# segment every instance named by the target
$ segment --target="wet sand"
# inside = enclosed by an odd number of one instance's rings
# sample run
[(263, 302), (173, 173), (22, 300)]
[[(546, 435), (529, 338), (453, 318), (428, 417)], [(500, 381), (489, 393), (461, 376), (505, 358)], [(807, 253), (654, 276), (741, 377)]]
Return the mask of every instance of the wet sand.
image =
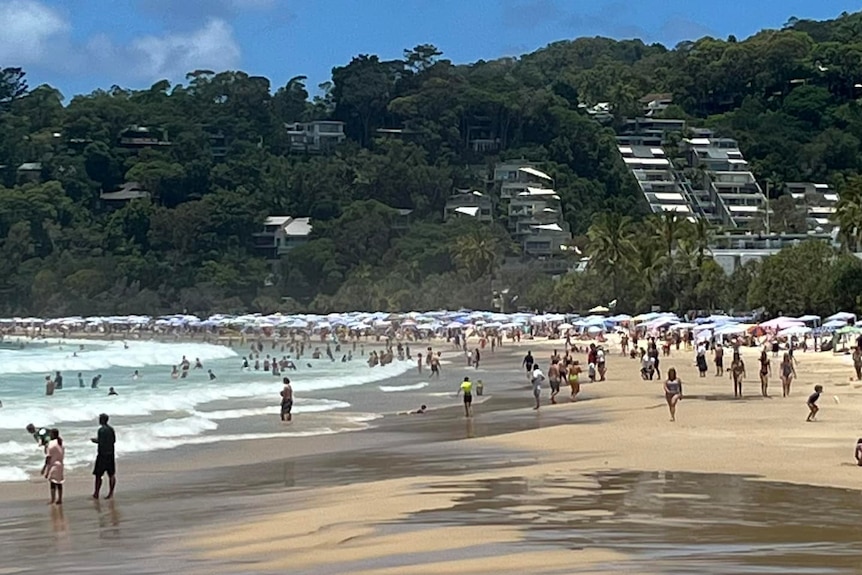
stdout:
[[(175, 450), (151, 460), (125, 463), (118, 501), (111, 506), (74, 497), (65, 504), (62, 517), (22, 495), (33, 485), (0, 490), (0, 527), (11, 543), (0, 548), (0, 565), (82, 569), (97, 574), (102, 564), (131, 573), (196, 572), (253, 573), (563, 573), (668, 572), (749, 573), (857, 572), (862, 534), (856, 526), (862, 508), (861, 471), (851, 464), (862, 392), (849, 381), (850, 364), (829, 354), (801, 354), (793, 398), (761, 399), (753, 376), (746, 382), (747, 399), (732, 400), (729, 378), (696, 378), (691, 353), (677, 353), (661, 367), (677, 366), (685, 384), (686, 399), (681, 403), (677, 423), (669, 423), (659, 382), (641, 382), (636, 361), (611, 356), (608, 382), (583, 386), (583, 401), (533, 410), (523, 371), (517, 369), (523, 349), (508, 347), (485, 362), (479, 373), (454, 364), (444, 376), (455, 385), (466, 372), (484, 380), (490, 395), (469, 421), (457, 407), (417, 416), (390, 416), (372, 430), (332, 436), (223, 445), (205, 450)], [(826, 386), (819, 423), (805, 424), (805, 399), (815, 381)], [(530, 345), (545, 368), (548, 345)], [(754, 351), (744, 350), (750, 372), (755, 373)], [(89, 487), (88, 478), (82, 477), (75, 489)]]

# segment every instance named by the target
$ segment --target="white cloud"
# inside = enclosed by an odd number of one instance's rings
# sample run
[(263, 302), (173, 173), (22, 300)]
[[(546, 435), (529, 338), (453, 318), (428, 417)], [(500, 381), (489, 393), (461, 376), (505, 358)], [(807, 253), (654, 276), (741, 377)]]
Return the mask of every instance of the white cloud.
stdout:
[(52, 42), (62, 36), (69, 28), (68, 23), (54, 10), (34, 0), (0, 0), (0, 60), (5, 65), (19, 66), (42, 62), (52, 51)]
[[(182, 80), (186, 73), (198, 69), (224, 70), (239, 67), (241, 51), (231, 26), (224, 18), (214, 17), (197, 21), (196, 26), (190, 29), (129, 38), (120, 44), (105, 34), (95, 34), (82, 41), (74, 41), (71, 35), (72, 23), (47, 5), (36, 0), (0, 0), (0, 65), (22, 66), (56, 74), (90, 74), (96, 70), (113, 78), (117, 83), (135, 81), (153, 81), (161, 79)], [(261, 7), (273, 0), (221, 0), (232, 4)]]
[(206, 22), (202, 28), (186, 33), (171, 33), (160, 36), (147, 36), (133, 40), (129, 49), (121, 51), (128, 53), (141, 76), (153, 78), (181, 78), (185, 73), (198, 69), (206, 69), (221, 70), (235, 67), (239, 64), (241, 52), (230, 25), (222, 19), (213, 18)]

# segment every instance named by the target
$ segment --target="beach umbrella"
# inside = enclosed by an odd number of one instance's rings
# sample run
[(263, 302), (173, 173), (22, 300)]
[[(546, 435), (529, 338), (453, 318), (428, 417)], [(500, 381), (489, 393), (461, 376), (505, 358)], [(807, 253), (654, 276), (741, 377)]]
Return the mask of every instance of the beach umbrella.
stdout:
[(778, 332), (778, 336), (783, 336), (804, 335), (809, 333), (813, 330), (806, 326), (793, 326)]
[(606, 313), (610, 311), (609, 308), (601, 305), (593, 307), (589, 310), (587, 310), (591, 313)]
[(856, 315), (851, 313), (845, 312), (839, 312), (826, 318), (827, 322), (834, 320), (842, 320), (846, 322), (853, 321), (855, 322), (856, 318)]
[(558, 326), (560, 330), (564, 331), (574, 328), (573, 324), (569, 323), (563, 323)]
[(803, 324), (796, 319), (782, 316), (760, 324), (760, 327), (764, 329), (783, 330), (791, 327), (802, 326)]

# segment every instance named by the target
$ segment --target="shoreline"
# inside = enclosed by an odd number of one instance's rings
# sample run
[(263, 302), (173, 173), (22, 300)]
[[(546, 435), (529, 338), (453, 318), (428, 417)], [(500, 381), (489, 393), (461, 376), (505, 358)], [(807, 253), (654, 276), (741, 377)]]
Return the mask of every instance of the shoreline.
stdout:
[[(727, 378), (696, 378), (692, 353), (677, 352), (662, 361), (663, 367), (676, 366), (684, 382), (687, 398), (681, 403), (677, 424), (669, 422), (658, 382), (642, 382), (638, 376), (638, 363), (609, 352), (608, 382), (582, 385), (582, 401), (543, 406), (538, 414), (529, 409), (531, 397), (523, 372), (517, 367), (525, 347), (530, 347), (544, 369), (551, 349), (563, 347), (561, 343), (531, 341), (485, 355), (483, 368), (477, 372), (454, 360), (442, 376), (448, 389), (465, 374), (482, 374), (488, 394), (472, 420), (466, 420), (459, 406), (447, 406), (416, 416), (387, 414), (369, 429), (329, 436), (265, 440), (174, 450), (122, 464), (117, 504), (145, 516), (152, 501), (191, 501), (196, 507), (219, 501), (198, 525), (160, 516), (152, 538), (145, 537), (135, 548), (212, 565), (244, 566), (259, 573), (297, 567), (301, 573), (334, 573), (350, 564), (351, 572), (398, 573), (508, 572), (511, 563), (536, 574), (545, 572), (542, 555), (520, 548), (535, 522), (551, 511), (542, 504), (521, 504), (530, 519), (511, 529), (503, 519), (480, 528), (452, 520), (461, 532), (407, 528), (417, 516), (451, 513), (478, 486), (514, 477), (536, 486), (554, 477), (566, 477), (576, 494), (594, 484), (597, 477), (636, 473), (721, 475), (770, 486), (776, 483), (860, 490), (858, 470), (850, 468), (856, 411), (862, 404), (862, 385), (848, 381), (852, 368), (838, 356), (810, 352), (800, 355), (799, 376), (790, 399), (759, 399), (759, 385), (749, 378), (745, 400), (730, 400), (731, 384)], [(259, 535), (278, 525), (316, 525), (347, 540), (354, 536), (363, 546), (335, 543), (338, 552), (329, 557), (312, 551), (321, 543), (297, 531), (289, 565), (274, 558), (286, 552), (285, 539)], [(625, 564), (631, 556), (587, 547), (575, 558), (557, 548), (548, 551), (557, 566), (566, 560), (587, 572), (618, 572), (602, 565)], [(36, 496), (9, 497), (0, 484), (0, 507), (28, 516), (33, 512), (33, 499), (44, 497), (44, 490), (25, 483), (21, 490), (37, 491)], [(804, 424), (805, 398), (813, 382), (826, 382), (820, 423)], [(396, 552), (404, 547), (431, 558), (424, 571)], [(467, 545), (424, 545), (430, 534), (474, 542)], [(483, 543), (505, 560), (490, 559), (475, 565)], [(91, 503), (75, 496), (66, 506), (82, 514)], [(78, 477), (71, 484), (89, 488), (91, 477)], [(177, 534), (171, 545), (160, 542), (167, 532)], [(258, 534), (253, 545), (243, 540), (242, 533)], [(225, 533), (230, 533), (235, 543), (224, 543)], [(752, 362), (751, 351), (743, 350), (743, 357)]]

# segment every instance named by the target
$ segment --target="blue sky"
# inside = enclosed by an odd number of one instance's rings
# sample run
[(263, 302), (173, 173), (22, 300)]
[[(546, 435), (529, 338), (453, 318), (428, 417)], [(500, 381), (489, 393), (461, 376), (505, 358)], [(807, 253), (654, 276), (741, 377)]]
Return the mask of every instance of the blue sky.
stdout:
[(732, 33), (741, 39), (763, 28), (778, 28), (791, 17), (823, 19), (861, 8), (857, 1), (833, 0), (667, 0), (659, 1), (575, 0), (95, 0), (0, 0), (0, 66), (23, 66), (32, 86), (48, 82), (69, 96), (115, 85), (143, 89), (161, 78), (182, 82), (186, 72), (196, 69), (239, 69), (271, 78), (274, 90), (295, 75), (307, 75), (310, 89), (329, 78), (332, 67), (345, 64), (356, 54), (371, 53), (386, 58), (399, 57), (404, 49), (423, 43), (435, 43), (455, 63), (520, 55), (557, 40), (599, 35), (617, 38), (635, 37), (672, 46), (680, 41), (710, 35), (723, 38)]

